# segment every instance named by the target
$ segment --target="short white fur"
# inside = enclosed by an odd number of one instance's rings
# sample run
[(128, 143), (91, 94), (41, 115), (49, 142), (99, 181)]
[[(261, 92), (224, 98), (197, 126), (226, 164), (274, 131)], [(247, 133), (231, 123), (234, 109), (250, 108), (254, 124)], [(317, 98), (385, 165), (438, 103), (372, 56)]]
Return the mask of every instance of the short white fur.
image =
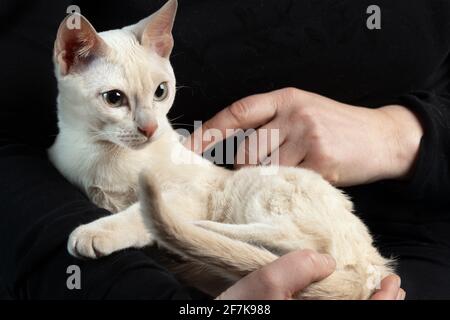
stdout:
[[(115, 214), (78, 227), (69, 237), (68, 252), (79, 257), (97, 258), (128, 247), (139, 248), (157, 243), (181, 258), (181, 263), (169, 265), (181, 278), (212, 294), (216, 294), (241, 277), (276, 259), (279, 255), (298, 249), (310, 249), (330, 254), (337, 260), (337, 270), (326, 279), (310, 286), (298, 296), (304, 299), (368, 299), (381, 278), (392, 272), (389, 261), (379, 254), (366, 227), (352, 212), (352, 203), (344, 194), (313, 172), (305, 169), (280, 167), (276, 175), (261, 175), (261, 168), (245, 168), (238, 171), (230, 171), (216, 166), (185, 149), (166, 117), (175, 97), (175, 78), (169, 59), (173, 44), (171, 32), (177, 6), (177, 0), (169, 0), (158, 12), (136, 24), (123, 29), (97, 33), (84, 17), (81, 30), (68, 30), (64, 21), (61, 25), (55, 45), (55, 61), (59, 92), (58, 99), (59, 134), (48, 155), (54, 165), (68, 180), (82, 189), (94, 203), (111, 211)], [(127, 96), (128, 106), (109, 107), (101, 95), (109, 90), (119, 90)], [(168, 97), (162, 101), (154, 101), (155, 89), (163, 82), (168, 83)], [(157, 125), (157, 130), (148, 138), (138, 128), (149, 124)], [(174, 151), (179, 157), (196, 158), (195, 162), (172, 161)]]

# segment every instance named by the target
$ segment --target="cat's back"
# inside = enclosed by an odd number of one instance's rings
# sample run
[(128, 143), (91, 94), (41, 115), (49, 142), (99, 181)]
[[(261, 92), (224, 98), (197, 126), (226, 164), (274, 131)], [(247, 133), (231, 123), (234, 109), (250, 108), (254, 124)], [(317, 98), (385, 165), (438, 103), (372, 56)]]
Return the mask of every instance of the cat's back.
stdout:
[(285, 167), (255, 167), (253, 168), (244, 168), (235, 172), (226, 182), (223, 190), (216, 195), (216, 202), (223, 204), (219, 210), (226, 212), (232, 217), (234, 223), (244, 223), (276, 221), (287, 218), (300, 228), (322, 230), (323, 236), (334, 234), (342, 235), (356, 230), (365, 240), (370, 241), (367, 231), (363, 224), (352, 212), (353, 208), (352, 203), (343, 192), (334, 187), (318, 174), (308, 169)]
[(223, 191), (233, 197), (247, 199), (258, 198), (257, 202), (265, 203), (269, 201), (273, 202), (275, 198), (284, 198), (286, 203), (291, 203), (299, 199), (313, 203), (320, 203), (327, 202), (339, 206), (345, 207), (348, 211), (352, 211), (352, 204), (342, 192), (329, 183), (318, 174), (308, 169), (288, 167), (247, 167), (234, 172), (232, 176), (227, 181)]

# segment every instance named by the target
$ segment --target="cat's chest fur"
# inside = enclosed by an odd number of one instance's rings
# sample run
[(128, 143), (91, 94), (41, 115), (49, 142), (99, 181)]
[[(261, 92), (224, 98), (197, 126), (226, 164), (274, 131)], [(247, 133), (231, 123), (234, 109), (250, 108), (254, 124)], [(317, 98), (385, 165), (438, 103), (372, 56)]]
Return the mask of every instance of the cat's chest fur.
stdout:
[(57, 168), (68, 180), (82, 189), (94, 203), (100, 206), (116, 212), (121, 210), (138, 200), (136, 193), (139, 173), (149, 164), (151, 155), (150, 151), (148, 150), (150, 145), (140, 150), (124, 150), (106, 143), (93, 143), (89, 141), (87, 137), (75, 134), (69, 130), (65, 130), (60, 133), (57, 138), (54, 145), (49, 150), (49, 156), (52, 162)]
[(59, 169), (70, 182), (80, 187), (95, 204), (114, 212), (118, 212), (125, 209), (138, 200), (138, 184), (139, 174), (146, 169), (151, 170), (157, 177), (164, 197), (174, 204), (180, 203), (180, 208), (205, 211), (210, 191), (216, 189), (223, 177), (227, 176), (225, 170), (214, 166), (206, 160), (185, 149), (179, 142), (177, 134), (172, 131), (165, 134), (156, 141), (148, 144), (143, 148), (138, 150), (122, 149), (105, 144), (83, 142), (84, 137), (74, 134), (68, 129), (59, 134), (54, 145), (49, 150), (49, 156), (54, 165)]

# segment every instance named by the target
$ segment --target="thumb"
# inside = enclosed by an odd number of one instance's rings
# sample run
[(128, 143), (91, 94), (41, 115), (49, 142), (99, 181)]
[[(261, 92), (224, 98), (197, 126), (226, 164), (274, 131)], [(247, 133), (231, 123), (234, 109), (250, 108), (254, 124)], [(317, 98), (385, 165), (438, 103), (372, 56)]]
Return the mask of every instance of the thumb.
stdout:
[(258, 270), (246, 276), (220, 295), (217, 299), (228, 300), (242, 299), (259, 300), (275, 300), (279, 299), (284, 300), (291, 299), (294, 295), (308, 286), (312, 283), (323, 279), (330, 275), (334, 270), (336, 265), (334, 260), (331, 256), (324, 254), (320, 254), (311, 250), (301, 250), (288, 253), (280, 258)]
[(286, 274), (285, 283), (286, 292), (290, 295), (289, 298), (290, 298), (313, 283), (324, 279), (334, 272), (336, 265), (334, 258), (327, 254), (320, 254), (311, 250), (301, 250), (292, 252), (280, 258), (279, 267)]
[(237, 129), (244, 129), (257, 128), (267, 123), (274, 117), (281, 102), (281, 93), (278, 91), (269, 93), (259, 94), (247, 97), (235, 102), (218, 113), (212, 118), (207, 121), (189, 137), (185, 141), (184, 146), (190, 149), (197, 153), (201, 153), (209, 147), (222, 140), (226, 139), (235, 133)]

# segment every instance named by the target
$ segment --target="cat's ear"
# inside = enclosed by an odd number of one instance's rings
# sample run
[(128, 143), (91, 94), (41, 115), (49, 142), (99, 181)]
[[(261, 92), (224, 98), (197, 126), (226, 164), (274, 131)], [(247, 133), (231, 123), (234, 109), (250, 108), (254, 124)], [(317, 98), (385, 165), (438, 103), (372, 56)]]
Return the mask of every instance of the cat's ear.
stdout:
[(177, 0), (170, 0), (156, 12), (149, 17), (140, 21), (135, 25), (126, 28), (133, 32), (143, 46), (153, 49), (160, 57), (168, 58), (173, 48), (174, 42), (172, 34), (172, 30), (178, 5)]
[[(79, 14), (75, 13), (68, 16), (63, 20), (58, 30), (54, 48), (54, 56), (55, 62), (59, 65), (59, 69), (62, 75), (66, 75), (76, 68), (91, 61), (96, 57), (105, 54), (107, 47), (106, 43), (101, 38), (86, 18)], [(76, 24), (72, 22), (76, 20)]]

